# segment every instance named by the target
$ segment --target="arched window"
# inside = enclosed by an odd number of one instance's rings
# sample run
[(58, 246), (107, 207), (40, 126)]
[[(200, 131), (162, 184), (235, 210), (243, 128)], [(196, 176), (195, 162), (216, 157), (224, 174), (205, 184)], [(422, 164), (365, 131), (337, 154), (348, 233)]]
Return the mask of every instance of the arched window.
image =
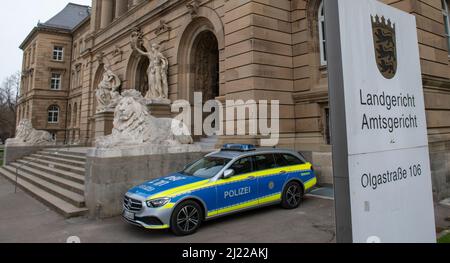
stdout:
[(450, 24), (449, 11), (449, 7), (448, 0), (442, 0), (443, 12), (444, 21), (445, 29), (445, 33), (447, 40), (448, 50), (450, 55)]
[(327, 54), (326, 45), (325, 28), (325, 24), (324, 5), (322, 0), (321, 2), (318, 9), (318, 17), (319, 35), (320, 55), (320, 60), (321, 66), (326, 66), (327, 64)]
[(58, 106), (54, 105), (53, 105), (49, 107), (48, 112), (48, 123), (58, 123), (59, 121), (59, 114), (60, 110)]
[(78, 110), (77, 103), (75, 103), (74, 106), (73, 111), (74, 109), (73, 116), (73, 126), (76, 127), (77, 127), (78, 115)]
[(70, 104), (69, 103), (68, 110), (68, 114), (67, 118), (68, 126), (71, 127), (72, 123), (72, 117), (71, 112), (72, 114), (71, 109), (72, 108)]

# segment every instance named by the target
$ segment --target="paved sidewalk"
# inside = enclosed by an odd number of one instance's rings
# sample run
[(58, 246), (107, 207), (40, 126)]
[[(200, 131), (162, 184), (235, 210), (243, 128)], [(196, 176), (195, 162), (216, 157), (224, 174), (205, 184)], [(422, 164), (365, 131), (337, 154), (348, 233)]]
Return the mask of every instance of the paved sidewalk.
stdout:
[[(252, 243), (258, 242), (267, 243), (306, 243), (311, 242), (326, 243), (335, 242), (334, 215), (334, 205), (332, 200), (308, 196), (300, 208), (293, 210), (284, 210), (276, 206), (257, 210), (218, 219), (204, 224), (198, 233), (192, 236), (184, 237), (175, 237), (168, 231), (149, 231), (124, 223), (120, 217), (103, 220), (94, 220), (82, 217), (67, 220), (20, 190), (15, 194), (13, 185), (0, 176), (0, 242), (57, 242), (65, 242), (69, 236), (78, 236), (82, 242), (112, 242), (123, 243), (136, 242), (157, 243), (170, 242), (190, 243), (203, 242), (207, 243), (222, 242), (237, 243), (235, 242)], [(435, 204), (437, 231), (440, 232), (450, 228), (450, 207)], [(325, 194), (329, 191), (322, 189)]]
[(316, 242), (323, 243), (335, 241), (333, 201), (307, 197), (301, 208), (294, 210), (285, 210), (275, 206), (226, 217), (205, 223), (197, 234), (185, 237), (175, 237), (168, 231), (149, 231), (124, 223), (120, 217), (103, 220), (93, 220), (86, 218), (65, 219), (22, 191), (14, 195), (14, 186), (0, 176), (0, 242), (65, 242), (69, 236), (79, 236), (82, 242), (149, 242), (179, 242), (184, 243), (209, 242), (226, 242), (233, 243), (238, 242), (251, 243), (260, 242), (264, 243), (295, 242)]

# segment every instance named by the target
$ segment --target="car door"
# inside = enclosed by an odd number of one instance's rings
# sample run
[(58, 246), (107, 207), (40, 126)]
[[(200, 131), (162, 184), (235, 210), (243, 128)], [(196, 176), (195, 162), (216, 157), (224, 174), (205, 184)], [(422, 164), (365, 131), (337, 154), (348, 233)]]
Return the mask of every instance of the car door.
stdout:
[(281, 193), (287, 178), (287, 172), (284, 168), (286, 165), (283, 159), (277, 154), (263, 154), (254, 156), (255, 171), (257, 172), (258, 182), (259, 203), (262, 205), (269, 203), (275, 202), (281, 199)]
[(243, 157), (233, 163), (229, 169), (233, 169), (235, 173), (233, 177), (226, 179), (219, 179), (217, 186), (217, 205), (218, 209), (216, 215), (224, 214), (235, 211), (258, 205), (258, 180), (253, 173), (253, 161), (251, 157)]

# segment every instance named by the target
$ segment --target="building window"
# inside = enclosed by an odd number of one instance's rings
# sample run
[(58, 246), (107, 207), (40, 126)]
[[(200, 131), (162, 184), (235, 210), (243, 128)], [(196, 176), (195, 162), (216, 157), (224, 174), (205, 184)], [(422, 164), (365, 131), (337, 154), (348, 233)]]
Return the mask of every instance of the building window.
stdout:
[(448, 0), (442, 0), (443, 10), (444, 21), (445, 29), (445, 33), (448, 47), (448, 51), (450, 55), (450, 26), (449, 9)]
[(36, 44), (37, 43), (33, 44), (32, 53), (31, 63), (33, 64), (35, 63), (36, 51)]
[(323, 1), (322, 1), (319, 7), (318, 12), (318, 17), (319, 35), (320, 55), (320, 60), (321, 66), (326, 66), (327, 64), (327, 55), (326, 44), (325, 27), (325, 23), (324, 6)]
[(325, 141), (327, 145), (331, 145), (331, 123), (330, 110), (327, 106), (327, 108), (325, 108), (325, 132), (324, 130), (325, 136)]
[(74, 104), (73, 121), (73, 126), (76, 127), (77, 127), (78, 123), (77, 124), (78, 118), (78, 112), (77, 103)]
[(68, 108), (67, 121), (69, 127), (73, 126), (72, 125), (72, 122), (71, 124), (72, 120), (71, 111), (72, 108), (70, 104), (69, 104)]
[(77, 47), (77, 43), (74, 43), (73, 48), (73, 59), (76, 59), (78, 57), (77, 50), (78, 50)]
[(58, 123), (59, 121), (59, 113), (60, 111), (58, 106), (54, 105), (53, 105), (49, 107), (48, 112), (48, 123)]
[(52, 73), (51, 82), (51, 89), (54, 90), (60, 90), (61, 88), (61, 74), (57, 73)]
[(83, 40), (80, 40), (78, 47), (79, 47), (79, 50), (78, 51), (80, 56), (83, 52)]
[(59, 61), (63, 61), (63, 47), (61, 46), (54, 46), (53, 53), (53, 60)]
[(81, 86), (81, 78), (82, 80), (81, 73), (81, 69), (77, 69), (76, 74), (76, 86), (77, 88)]

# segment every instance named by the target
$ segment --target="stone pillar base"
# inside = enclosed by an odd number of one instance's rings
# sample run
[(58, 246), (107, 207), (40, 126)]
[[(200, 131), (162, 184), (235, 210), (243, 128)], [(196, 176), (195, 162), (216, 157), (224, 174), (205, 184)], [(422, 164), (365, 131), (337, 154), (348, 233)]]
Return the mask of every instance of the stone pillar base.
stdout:
[(195, 145), (165, 146), (146, 144), (136, 146), (120, 147), (109, 149), (98, 149), (94, 148), (89, 150), (87, 156), (86, 168), (85, 191), (86, 205), (89, 210), (89, 216), (92, 218), (107, 218), (120, 215), (122, 211), (123, 196), (129, 189), (145, 182), (151, 180), (182, 170), (185, 165), (199, 159), (204, 156), (199, 147)]
[(106, 136), (112, 134), (113, 125), (114, 117), (114, 112), (102, 112), (95, 114), (95, 138), (100, 138), (98, 137)]
[(163, 103), (159, 103), (154, 102), (147, 104), (147, 106), (151, 115), (157, 118), (171, 118), (174, 116), (173, 115), (171, 111), (171, 104)]

